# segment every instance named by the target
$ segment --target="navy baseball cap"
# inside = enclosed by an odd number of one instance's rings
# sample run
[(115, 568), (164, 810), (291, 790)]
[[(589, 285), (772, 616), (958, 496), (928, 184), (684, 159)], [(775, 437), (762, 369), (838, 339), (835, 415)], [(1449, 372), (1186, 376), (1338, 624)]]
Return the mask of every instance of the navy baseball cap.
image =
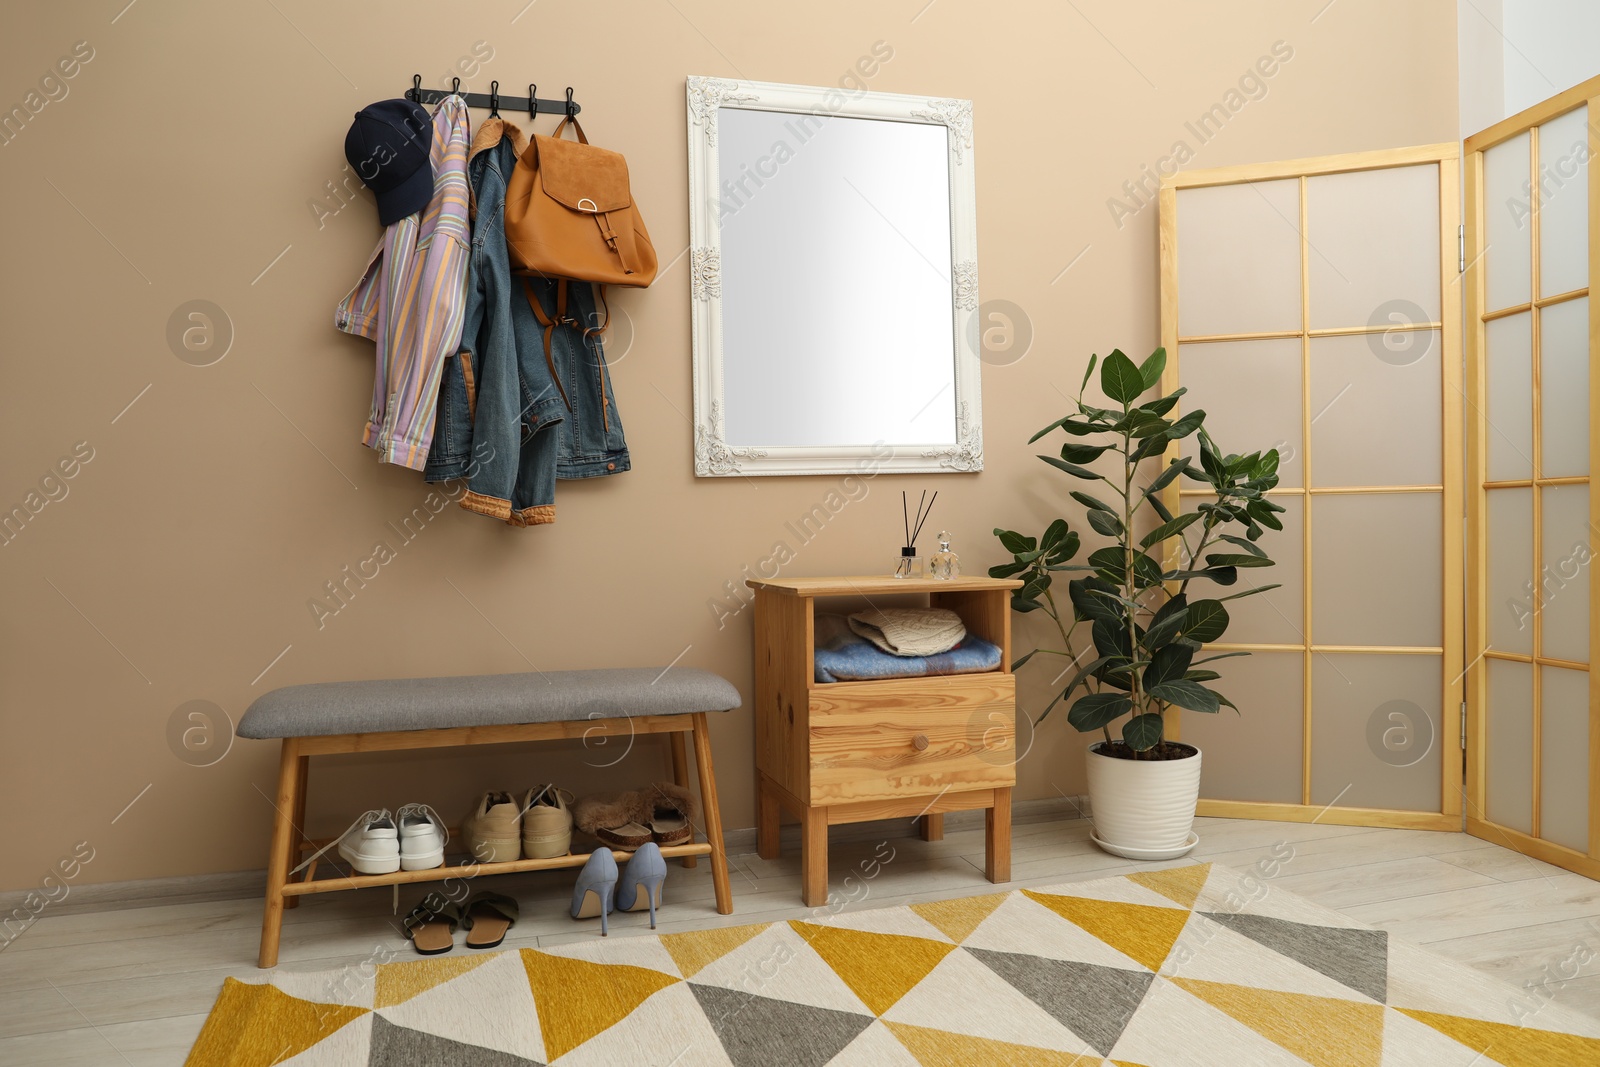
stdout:
[(424, 209), (432, 197), (433, 177), (430, 154), (433, 131), (432, 120), (423, 107), (407, 99), (390, 99), (370, 104), (357, 113), (345, 139), (345, 154), (348, 162), (376, 198), (380, 222), (386, 226)]

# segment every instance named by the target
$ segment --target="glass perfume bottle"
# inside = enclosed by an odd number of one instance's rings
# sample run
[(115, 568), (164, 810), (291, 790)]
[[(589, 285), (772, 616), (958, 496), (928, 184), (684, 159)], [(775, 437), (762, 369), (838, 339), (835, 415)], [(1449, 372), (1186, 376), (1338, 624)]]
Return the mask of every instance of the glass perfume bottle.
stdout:
[(945, 580), (954, 579), (960, 575), (959, 556), (950, 549), (950, 535), (942, 530), (938, 536), (939, 550), (928, 557), (927, 566), (929, 578)]
[(915, 546), (903, 546), (900, 555), (895, 558), (893, 577), (900, 579), (924, 577), (924, 562), (922, 557), (916, 554)]

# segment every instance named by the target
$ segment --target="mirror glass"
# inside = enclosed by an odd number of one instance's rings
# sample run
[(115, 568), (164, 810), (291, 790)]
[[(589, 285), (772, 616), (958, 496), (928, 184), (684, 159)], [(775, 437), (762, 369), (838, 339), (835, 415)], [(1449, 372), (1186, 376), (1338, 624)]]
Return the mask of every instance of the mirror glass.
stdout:
[(690, 76), (686, 86), (689, 145), (690, 245), (684, 258), (689, 274), (694, 367), (694, 460), (698, 476), (796, 475), (862, 472), (967, 473), (983, 469), (975, 168), (971, 101)]
[(723, 376), (727, 443), (736, 446), (825, 446), (955, 441), (955, 377), (947, 132), (944, 126), (835, 116), (825, 118), (723, 107), (719, 111)]

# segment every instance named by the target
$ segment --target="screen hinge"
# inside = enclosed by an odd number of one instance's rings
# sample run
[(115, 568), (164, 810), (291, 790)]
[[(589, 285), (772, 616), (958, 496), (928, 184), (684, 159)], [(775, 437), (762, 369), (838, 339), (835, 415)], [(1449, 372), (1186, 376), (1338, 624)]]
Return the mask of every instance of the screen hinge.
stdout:
[(1462, 701), (1460, 705), (1460, 748), (1465, 751), (1467, 747), (1468, 732), (1467, 719), (1467, 701)]
[(1463, 274), (1466, 266), (1465, 249), (1465, 235), (1464, 224), (1458, 227), (1458, 273)]

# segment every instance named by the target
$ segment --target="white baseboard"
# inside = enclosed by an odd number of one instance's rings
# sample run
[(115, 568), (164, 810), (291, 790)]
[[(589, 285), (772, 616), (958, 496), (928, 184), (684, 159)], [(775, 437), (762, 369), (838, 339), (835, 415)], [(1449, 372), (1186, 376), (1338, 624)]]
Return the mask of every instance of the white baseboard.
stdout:
[[(38, 917), (88, 912), (263, 896), (265, 885), (265, 870), (254, 870), (93, 884), (73, 885), (65, 898), (47, 904)], [(1061, 797), (1014, 802), (1013, 824), (1086, 818), (1089, 810), (1087, 797)], [(915, 820), (896, 819), (836, 826), (829, 830), (830, 841), (854, 841), (911, 837), (916, 835)], [(730, 854), (752, 853), (756, 847), (756, 829), (752, 827), (724, 831), (725, 845)], [(983, 828), (983, 810), (946, 813), (945, 828), (947, 833)], [(8, 915), (23, 906), (31, 890), (0, 891), (0, 916)], [(799, 826), (784, 825), (781, 837), (785, 849), (799, 848)]]

